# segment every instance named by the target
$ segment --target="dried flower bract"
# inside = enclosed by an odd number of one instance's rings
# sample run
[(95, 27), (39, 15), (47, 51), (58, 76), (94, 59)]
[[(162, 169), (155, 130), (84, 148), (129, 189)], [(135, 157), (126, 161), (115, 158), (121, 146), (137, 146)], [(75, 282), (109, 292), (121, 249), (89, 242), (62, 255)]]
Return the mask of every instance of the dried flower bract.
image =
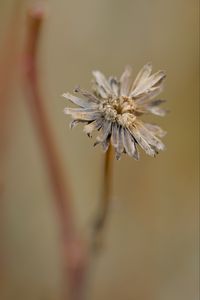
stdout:
[(92, 132), (97, 129), (100, 133), (94, 145), (101, 144), (106, 152), (110, 143), (115, 148), (116, 158), (120, 159), (122, 153), (126, 153), (130, 156), (138, 160), (139, 159), (138, 144), (148, 155), (155, 156), (160, 150), (164, 150), (164, 145), (159, 138), (163, 137), (165, 133), (159, 126), (143, 122), (140, 117), (144, 114), (151, 113), (160, 116), (164, 116), (167, 111), (158, 106), (164, 102), (164, 100), (154, 98), (163, 90), (163, 82), (166, 76), (165, 71), (159, 71), (155, 74), (151, 74), (153, 66), (149, 63), (144, 66), (138, 74), (134, 82), (131, 78), (132, 72), (131, 68), (127, 66), (120, 79), (113, 77), (106, 78), (100, 71), (94, 71), (93, 74), (95, 80), (92, 93), (86, 91), (78, 88), (74, 92), (81, 94), (81, 98), (68, 93), (63, 94), (64, 97), (80, 107), (81, 108), (70, 108), (66, 107), (64, 110), (65, 114), (72, 116), (73, 120), (70, 125), (71, 129), (79, 123), (84, 123), (84, 132), (91, 137)]

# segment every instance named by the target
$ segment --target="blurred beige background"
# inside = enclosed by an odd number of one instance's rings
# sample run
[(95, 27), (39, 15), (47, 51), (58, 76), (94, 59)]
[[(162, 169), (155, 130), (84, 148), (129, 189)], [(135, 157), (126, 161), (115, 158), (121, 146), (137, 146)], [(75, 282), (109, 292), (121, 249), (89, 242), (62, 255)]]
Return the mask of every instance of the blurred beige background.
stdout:
[[(153, 121), (159, 124), (168, 131), (165, 141), (168, 149), (154, 160), (141, 152), (141, 160), (137, 162), (125, 156), (114, 165), (113, 203), (107, 230), (105, 247), (97, 263), (95, 272), (91, 279), (90, 299), (101, 300), (105, 299), (146, 300), (198, 300), (198, 187), (198, 115), (199, 99), (198, 94), (199, 72), (198, 45), (198, 0), (135, 0), (131, 1), (107, 0), (63, 1), (50, 0), (45, 2), (48, 7), (48, 14), (42, 30), (39, 58), (42, 89), (46, 100), (45, 104), (64, 166), (70, 175), (70, 180), (74, 197), (74, 212), (76, 216), (78, 228), (87, 235), (97, 204), (100, 185), (103, 156), (101, 149), (92, 147), (92, 141), (83, 134), (81, 126), (70, 132), (68, 125), (70, 120), (63, 115), (65, 100), (59, 96), (66, 91), (72, 91), (76, 84), (89, 89), (92, 69), (100, 69), (108, 75), (112, 74), (120, 76), (125, 64), (132, 64), (135, 75), (142, 65), (149, 61), (153, 62), (154, 70), (165, 69), (168, 74), (166, 88), (162, 97), (168, 99), (166, 106), (172, 111), (165, 119), (153, 117)], [(33, 125), (19, 81), (16, 80), (15, 88), (12, 92), (12, 124), (4, 177), (5, 190), (3, 200), (3, 221), (4, 236), (1, 241), (5, 250), (6, 277), (2, 286), (2, 300), (22, 300), (59, 299), (61, 292), (61, 264), (59, 238), (59, 229), (45, 163), (35, 129)], [(22, 41), (26, 25), (24, 13), (27, 2), (0, 0), (0, 36), (5, 36), (15, 3), (21, 6), (21, 39)]]

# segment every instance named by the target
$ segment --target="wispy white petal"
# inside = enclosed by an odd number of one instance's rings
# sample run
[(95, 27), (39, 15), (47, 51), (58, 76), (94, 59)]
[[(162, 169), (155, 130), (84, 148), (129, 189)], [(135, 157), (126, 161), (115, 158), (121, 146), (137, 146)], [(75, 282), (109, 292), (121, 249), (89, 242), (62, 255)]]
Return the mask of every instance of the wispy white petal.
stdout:
[(116, 78), (112, 77), (109, 77), (109, 83), (113, 92), (113, 95), (116, 97), (120, 96), (119, 95), (119, 83)]
[(100, 104), (100, 99), (99, 99), (93, 94), (85, 90), (80, 88), (81, 87), (76, 87), (74, 90), (74, 92), (79, 93), (86, 98), (88, 102), (93, 102), (98, 104), (99, 102)]
[(140, 132), (140, 133), (149, 144), (155, 147), (155, 149), (159, 151), (160, 150), (164, 150), (165, 148), (165, 146), (160, 139), (157, 138), (152, 132), (153, 131), (148, 130), (143, 124), (143, 122), (140, 122), (138, 121), (137, 125), (136, 125), (138, 129)]
[(67, 99), (71, 101), (73, 103), (82, 107), (87, 108), (93, 108), (97, 107), (97, 104), (92, 102), (88, 102), (87, 100), (79, 98), (69, 93), (64, 93), (62, 96)]
[(118, 143), (119, 130), (118, 126), (116, 122), (115, 122), (113, 123), (112, 124), (112, 130), (111, 141), (113, 146), (116, 147), (117, 147)]
[(144, 126), (155, 135), (161, 138), (165, 136), (167, 132), (165, 131), (157, 125), (154, 124), (144, 123)]
[(159, 86), (166, 76), (165, 72), (163, 71), (158, 71), (158, 72), (152, 75), (148, 78), (142, 82), (138, 85), (136, 87), (131, 94), (131, 96), (136, 97), (141, 94), (151, 92), (151, 89)]
[(79, 120), (72, 120), (69, 125), (70, 129), (72, 129), (78, 125), (80, 123), (86, 123), (87, 125), (87, 121)]
[(98, 86), (103, 88), (105, 92), (109, 95), (112, 95), (112, 90), (107, 79), (106, 78), (100, 71), (93, 71), (93, 75), (95, 78), (96, 82)]
[(96, 88), (96, 92), (100, 97), (104, 99), (108, 99), (109, 95), (105, 92), (104, 88), (100, 86), (97, 86)]
[(123, 144), (127, 154), (132, 157), (134, 157), (137, 161), (139, 157), (138, 155), (138, 152), (136, 147), (135, 142), (130, 133), (125, 127), (122, 131), (122, 136)]
[(64, 113), (68, 115), (70, 115), (75, 119), (80, 120), (84, 120), (91, 121), (96, 119), (102, 116), (102, 113), (98, 111), (92, 110), (77, 109), (69, 108), (66, 107), (64, 110)]
[(83, 131), (89, 136), (91, 136), (91, 133), (95, 130), (99, 130), (102, 126), (104, 120), (102, 119), (104, 118), (100, 118), (98, 119), (97, 119), (94, 121), (84, 126), (84, 127)]
[(160, 99), (156, 100), (149, 100), (142, 103), (137, 103), (137, 108), (135, 109), (139, 112), (147, 113), (150, 112), (156, 115), (163, 116), (167, 113), (167, 110), (160, 108), (158, 108), (159, 105), (165, 102), (166, 102), (166, 100)]
[(155, 106), (157, 106), (161, 104), (166, 102), (166, 100), (164, 99), (158, 99), (154, 100), (150, 100), (148, 103), (148, 105)]
[(122, 152), (123, 154), (124, 148), (122, 137), (122, 133), (123, 135), (122, 130), (123, 130), (121, 126), (120, 126), (117, 132), (118, 132), (117, 141), (117, 147), (115, 148), (116, 152), (116, 158), (119, 160), (121, 156)]
[(142, 104), (147, 102), (153, 99), (159, 95), (163, 90), (164, 84), (163, 80), (160, 85), (155, 87), (152, 87), (151, 89), (136, 97), (134, 97), (134, 101), (138, 104)]
[(130, 66), (126, 66), (126, 67), (120, 79), (120, 95), (123, 96), (128, 96), (129, 94), (129, 93), (131, 86), (132, 81), (131, 77), (132, 73), (132, 68)]
[(156, 152), (155, 149), (152, 148), (146, 140), (141, 134), (141, 133), (137, 127), (135, 126), (131, 126), (130, 129), (131, 134), (132, 134), (137, 142), (146, 153), (151, 156), (155, 156)]
[(147, 64), (143, 66), (143, 67), (139, 72), (136, 78), (133, 83), (132, 87), (131, 88), (130, 94), (132, 93), (137, 86), (139, 86), (145, 82), (150, 75), (152, 71), (152, 65), (151, 63), (147, 63)]
[(147, 110), (153, 114), (159, 116), (164, 117), (168, 112), (168, 110), (160, 108), (161, 107), (154, 106), (150, 106), (146, 108), (148, 109)]
[(121, 158), (121, 154), (123, 153), (119, 153), (116, 148), (115, 150), (115, 156), (117, 160), (120, 160)]
[(108, 138), (101, 143), (104, 153), (105, 152), (109, 149), (108, 148), (110, 143), (110, 138)]
[(107, 138), (111, 133), (111, 129), (112, 123), (110, 121), (104, 120), (103, 124), (102, 125), (102, 135), (97, 137), (97, 140), (101, 142), (105, 141)]

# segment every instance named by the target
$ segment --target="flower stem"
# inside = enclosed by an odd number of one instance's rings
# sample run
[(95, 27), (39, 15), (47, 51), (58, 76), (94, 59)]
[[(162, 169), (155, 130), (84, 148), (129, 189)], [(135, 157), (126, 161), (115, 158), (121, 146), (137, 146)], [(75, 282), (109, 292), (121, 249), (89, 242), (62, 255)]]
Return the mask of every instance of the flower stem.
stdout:
[(112, 173), (113, 166), (113, 148), (110, 144), (109, 147), (105, 155), (102, 186), (101, 197), (100, 207), (96, 218), (94, 223), (92, 243), (92, 251), (95, 251), (101, 248), (103, 240), (103, 233), (108, 215), (110, 203), (111, 190), (112, 184), (112, 180), (113, 172)]
[(112, 182), (112, 178), (113, 172), (112, 174), (113, 156), (114, 158), (113, 151), (113, 147), (110, 145), (104, 157), (103, 175), (102, 180), (102, 185), (101, 190), (99, 207), (93, 225), (92, 229), (92, 233), (89, 250), (90, 250), (88, 260), (87, 267), (87, 271), (84, 278), (85, 282), (84, 283), (83, 293), (84, 299), (88, 299), (88, 292), (90, 289), (90, 282), (93, 277), (93, 273), (96, 260), (95, 256), (102, 247), (103, 243), (103, 236), (106, 223), (108, 216), (110, 201)]

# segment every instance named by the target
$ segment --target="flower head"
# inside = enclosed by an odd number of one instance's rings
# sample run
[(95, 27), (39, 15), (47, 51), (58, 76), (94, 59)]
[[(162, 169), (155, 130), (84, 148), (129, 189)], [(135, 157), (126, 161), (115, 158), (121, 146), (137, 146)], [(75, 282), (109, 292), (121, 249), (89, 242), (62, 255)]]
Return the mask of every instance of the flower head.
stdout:
[(164, 145), (159, 138), (163, 137), (165, 133), (159, 126), (143, 122), (140, 117), (144, 114), (151, 113), (160, 116), (164, 116), (167, 111), (158, 106), (165, 101), (163, 100), (154, 98), (163, 90), (163, 82), (166, 76), (165, 71), (159, 71), (155, 74), (151, 74), (153, 66), (149, 63), (144, 66), (138, 74), (134, 81), (131, 80), (132, 71), (129, 66), (126, 67), (120, 79), (113, 77), (106, 78), (100, 71), (93, 71), (94, 81), (93, 93), (78, 88), (74, 91), (81, 95), (81, 98), (68, 93), (63, 94), (64, 97), (80, 107), (81, 108), (70, 108), (66, 107), (64, 110), (65, 114), (72, 116), (73, 120), (70, 125), (71, 129), (79, 123), (84, 123), (84, 131), (90, 137), (94, 130), (100, 131), (100, 135), (96, 139), (95, 145), (100, 144), (106, 152), (110, 143), (114, 147), (117, 159), (120, 159), (122, 153), (126, 153), (135, 159), (139, 159), (138, 144), (148, 155), (155, 156), (160, 150), (164, 150)]

